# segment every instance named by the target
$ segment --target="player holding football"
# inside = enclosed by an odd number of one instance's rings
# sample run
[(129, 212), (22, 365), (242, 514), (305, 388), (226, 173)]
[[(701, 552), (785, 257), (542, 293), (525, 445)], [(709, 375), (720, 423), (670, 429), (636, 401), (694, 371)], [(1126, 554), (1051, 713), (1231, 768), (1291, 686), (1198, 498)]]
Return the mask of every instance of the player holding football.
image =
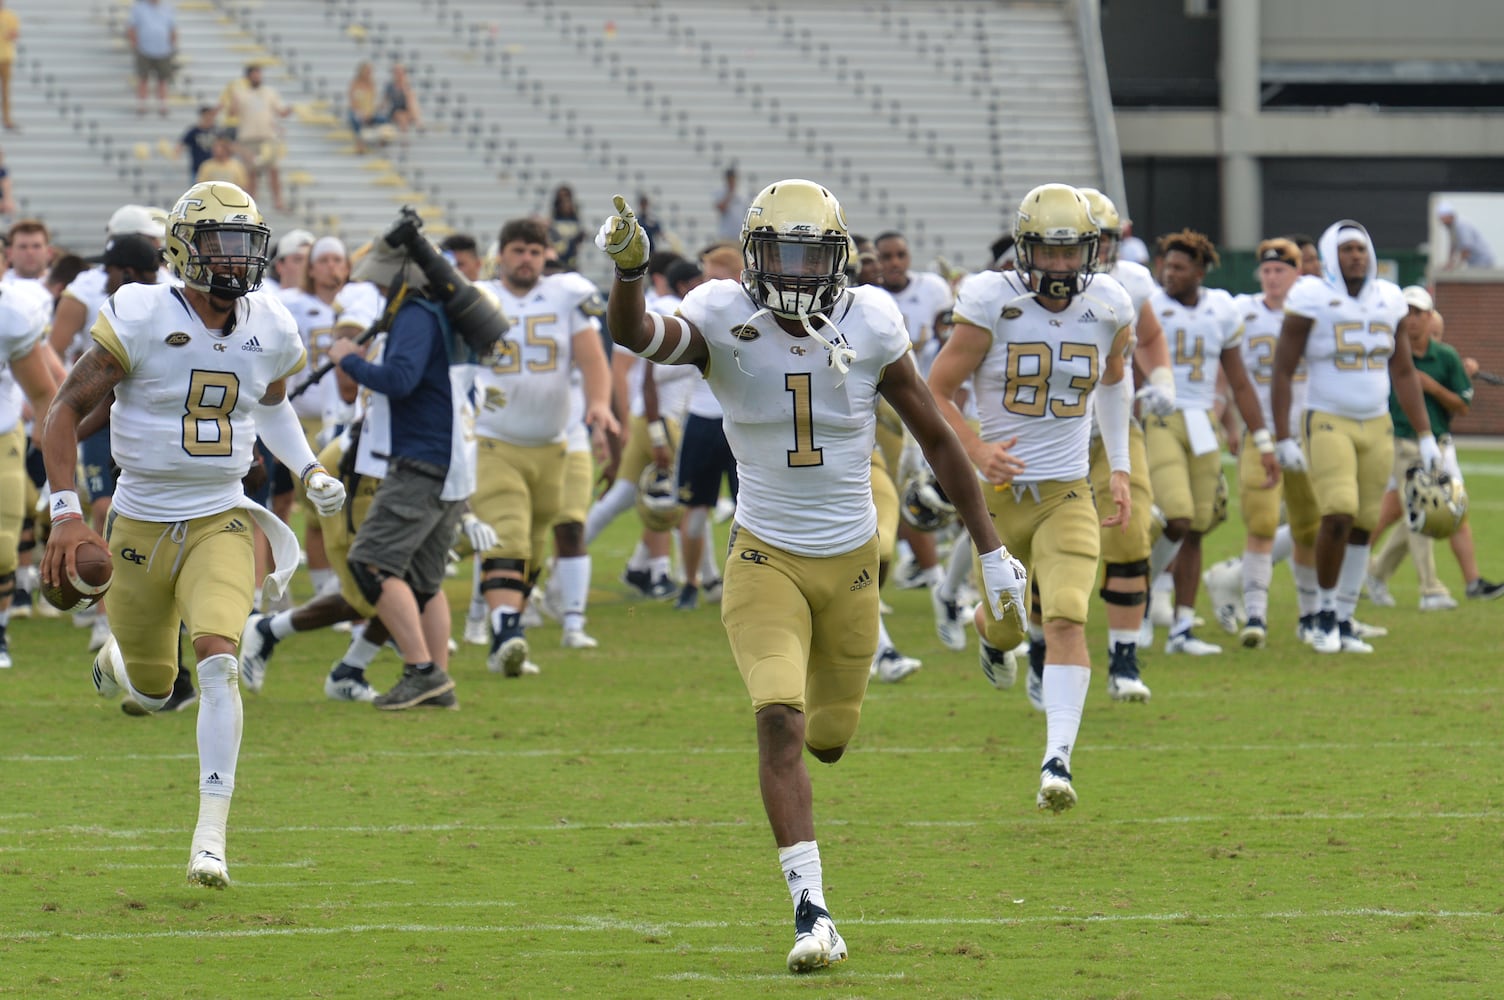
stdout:
[(285, 526), (243, 496), (241, 485), (258, 434), (280, 461), (300, 472), (308, 494), (322, 512), (337, 511), (344, 502), (344, 487), (316, 462), (286, 395), (286, 379), (304, 367), (306, 356), (293, 319), (272, 294), (256, 291), (265, 269), (268, 231), (252, 198), (235, 185), (214, 181), (189, 188), (168, 215), (166, 245), (168, 260), (184, 286), (125, 284), (101, 309), (92, 331), (94, 346), (77, 361), (48, 413), (42, 446), (52, 491), (52, 531), (42, 567), (42, 580), (55, 586), (74, 574), (78, 546), (102, 541), (85, 523), (75, 487), (78, 422), (112, 391), (111, 450), (122, 470), (106, 535), (117, 581), (109, 600), (113, 636), (94, 660), (93, 680), (101, 696), (122, 691), (153, 712), (167, 703), (175, 676), (179, 618), (186, 622), (195, 651), (201, 693), (197, 728), (200, 806), (187, 869), (190, 882), (220, 889), (229, 884), (225, 847), (227, 817), (235, 782), (243, 715), (237, 680), (236, 642), (252, 606), (254, 567), (251, 521), (253, 517), (272, 540), (278, 561), (271, 588), (284, 588), (297, 564), (297, 541)]
[(846, 958), (848, 951), (825, 905), (820, 854), (815, 838), (811, 788), (802, 750), (829, 764), (839, 760), (856, 731), (878, 635), (878, 543), (870, 477), (878, 394), (893, 405), (918, 442), (979, 549), (990, 614), (1022, 619), (1025, 581), (1023, 567), (1001, 547), (965, 453), (937, 411), (915, 368), (903, 319), (888, 295), (871, 287), (847, 288), (845, 269), (850, 237), (841, 207), (830, 192), (814, 182), (794, 179), (772, 183), (753, 200), (743, 224), (743, 279), (707, 281), (687, 294), (676, 317), (644, 312), (643, 288), (649, 241), (622, 197), (595, 240), (617, 267), (608, 303), (608, 326), (618, 344), (657, 363), (695, 365), (723, 405), (726, 437), (736, 457), (741, 486), (724, 580), (722, 620), (756, 714), (760, 789), (795, 908), (795, 943), (786, 961), (791, 972), (806, 972)]
[[(977, 273), (961, 285), (955, 310), (956, 326), (930, 371), (929, 384), (940, 409), (990, 488), (985, 495), (988, 509), (1004, 544), (1029, 564), (1040, 599), (1043, 625), (1029, 624), (1029, 632), (1046, 645), (1041, 698), (1047, 721), (1047, 737), (1036, 803), (1057, 813), (1077, 802), (1069, 765), (1091, 679), (1084, 624), (1097, 574), (1101, 527), (1123, 527), (1131, 517), (1129, 424), (1133, 382), (1125, 361), (1132, 353), (1134, 308), (1122, 285), (1093, 269), (1100, 231), (1083, 194), (1065, 184), (1045, 184), (1030, 191), (1018, 207), (1015, 224), (1019, 270)], [(1013, 686), (1017, 664), (1008, 654), (1024, 635), (1017, 625), (983, 604), (976, 614), (983, 672), (999, 689)], [(1110, 495), (1096, 501), (1104, 508), (1100, 520), (1088, 476), (1093, 403), (1110, 469)], [(981, 427), (974, 431), (952, 399), (968, 380), (974, 385)]]

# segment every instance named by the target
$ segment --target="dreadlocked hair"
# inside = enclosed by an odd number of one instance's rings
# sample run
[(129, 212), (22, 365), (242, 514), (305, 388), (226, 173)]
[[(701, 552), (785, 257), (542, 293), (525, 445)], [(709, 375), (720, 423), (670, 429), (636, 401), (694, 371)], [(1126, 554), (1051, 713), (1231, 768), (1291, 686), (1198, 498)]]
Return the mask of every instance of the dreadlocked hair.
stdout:
[(1164, 255), (1172, 251), (1179, 251), (1189, 256), (1199, 265), (1208, 270), (1216, 268), (1221, 262), (1214, 243), (1204, 234), (1190, 229), (1184, 229), (1179, 232), (1161, 236), (1157, 242), (1157, 248), (1160, 255)]

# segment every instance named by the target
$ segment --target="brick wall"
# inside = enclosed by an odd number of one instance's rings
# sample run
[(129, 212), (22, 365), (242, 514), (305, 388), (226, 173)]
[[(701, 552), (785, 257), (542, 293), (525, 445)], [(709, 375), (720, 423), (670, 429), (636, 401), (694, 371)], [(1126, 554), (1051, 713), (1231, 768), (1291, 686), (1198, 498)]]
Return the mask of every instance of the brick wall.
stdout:
[[(1482, 370), (1504, 375), (1504, 281), (1452, 280), (1442, 278), (1435, 283), (1434, 294), (1437, 309), (1445, 319), (1445, 340), (1463, 356), (1476, 358)], [(1453, 431), (1458, 434), (1504, 435), (1504, 386), (1492, 386), (1475, 379), (1474, 399), (1469, 414), (1453, 423)]]

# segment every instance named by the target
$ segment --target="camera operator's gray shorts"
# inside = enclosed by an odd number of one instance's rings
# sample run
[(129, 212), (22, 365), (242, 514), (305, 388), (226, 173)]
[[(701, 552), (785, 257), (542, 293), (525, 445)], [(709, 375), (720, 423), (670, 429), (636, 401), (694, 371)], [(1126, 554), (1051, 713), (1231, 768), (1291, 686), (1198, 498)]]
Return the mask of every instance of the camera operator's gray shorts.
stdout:
[(349, 562), (373, 566), (393, 576), (404, 578), (416, 594), (436, 594), (445, 579), (447, 554), (454, 542), (456, 528), (463, 512), (463, 502), (439, 500), (444, 478), (443, 469), (394, 458), (350, 549)]

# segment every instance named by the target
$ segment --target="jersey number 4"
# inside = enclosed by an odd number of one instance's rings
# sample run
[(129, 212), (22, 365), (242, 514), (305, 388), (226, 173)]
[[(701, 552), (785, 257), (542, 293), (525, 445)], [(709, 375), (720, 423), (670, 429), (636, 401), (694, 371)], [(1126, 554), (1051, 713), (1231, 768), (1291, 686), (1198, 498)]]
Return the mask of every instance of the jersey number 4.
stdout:
[(230, 372), (200, 370), (194, 369), (191, 374), (182, 425), (182, 448), (187, 454), (197, 457), (227, 457), (233, 454), (231, 415), (238, 401), (239, 389), (238, 377)]

